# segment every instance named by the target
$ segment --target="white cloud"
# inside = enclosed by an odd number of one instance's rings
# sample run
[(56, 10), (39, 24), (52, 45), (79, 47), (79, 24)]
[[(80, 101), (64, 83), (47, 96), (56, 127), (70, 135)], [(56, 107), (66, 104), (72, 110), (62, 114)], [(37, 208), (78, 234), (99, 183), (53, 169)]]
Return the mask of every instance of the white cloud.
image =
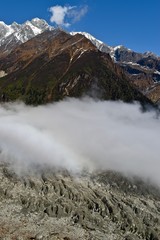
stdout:
[(160, 126), (160, 119), (155, 118), (153, 112), (141, 113), (139, 104), (126, 104), (119, 102), (99, 101), (95, 102), (94, 100), (90, 99), (79, 100), (75, 99), (70, 99), (58, 103), (35, 107), (26, 106), (22, 104), (8, 104), (4, 106), (0, 106), (0, 159), (11, 159), (15, 164), (16, 169), (28, 167), (38, 163), (42, 166), (45, 164), (57, 168), (65, 168), (74, 172), (80, 171), (84, 168), (93, 169), (108, 169), (117, 170), (126, 174), (137, 175), (146, 178), (148, 178), (160, 185), (160, 176), (159, 172), (160, 166), (160, 162), (159, 158), (160, 154), (159, 138)]
[(49, 11), (50, 11), (52, 15), (50, 19), (51, 22), (54, 23), (59, 26), (69, 27), (72, 23), (74, 23), (78, 21), (87, 13), (88, 9), (88, 7), (86, 6), (81, 7), (75, 6), (63, 6), (58, 5), (50, 7)]
[(73, 8), (69, 11), (68, 12), (67, 16), (68, 14), (68, 18), (69, 16), (72, 20), (72, 22), (76, 22), (80, 20), (87, 12), (88, 10), (88, 6), (83, 6), (85, 7), (76, 8), (78, 7)]

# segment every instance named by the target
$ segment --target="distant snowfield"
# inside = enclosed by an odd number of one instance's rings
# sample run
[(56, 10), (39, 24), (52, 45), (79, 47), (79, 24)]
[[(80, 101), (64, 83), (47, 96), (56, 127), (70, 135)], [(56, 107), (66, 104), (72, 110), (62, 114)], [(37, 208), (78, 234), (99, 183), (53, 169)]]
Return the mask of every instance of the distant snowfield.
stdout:
[(141, 113), (140, 107), (137, 103), (133, 104), (126, 104), (121, 102), (99, 101), (95, 101), (89, 98), (85, 98), (80, 100), (72, 98), (57, 103), (36, 107), (26, 106), (22, 103), (8, 103), (0, 106), (0, 140), (1, 160), (11, 160), (17, 172), (21, 173), (27, 169), (31, 169), (35, 165), (45, 165), (54, 167), (58, 169), (66, 168), (75, 174), (80, 172), (84, 169), (88, 169), (89, 171), (105, 169), (117, 170), (126, 174), (137, 175), (154, 182), (160, 185), (160, 176), (159, 172), (160, 166), (160, 162), (159, 158), (160, 154), (159, 138), (160, 128), (160, 121), (154, 112)]

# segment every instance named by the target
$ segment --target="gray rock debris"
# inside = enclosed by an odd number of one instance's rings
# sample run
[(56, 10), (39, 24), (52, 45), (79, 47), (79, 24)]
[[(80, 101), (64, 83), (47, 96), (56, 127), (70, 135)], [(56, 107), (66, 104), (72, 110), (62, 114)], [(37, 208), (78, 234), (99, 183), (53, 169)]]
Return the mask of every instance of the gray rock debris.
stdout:
[(75, 178), (65, 171), (55, 173), (51, 170), (39, 171), (39, 173), (26, 174), (22, 177), (15, 174), (13, 170), (8, 166), (1, 164), (0, 169), (0, 239), (41, 239), (45, 240), (60, 239), (72, 240), (85, 239), (97, 239), (122, 240), (152, 239), (156, 240), (160, 239), (160, 192), (158, 188), (149, 184), (145, 184), (141, 179), (128, 179), (120, 174), (109, 171), (101, 173), (87, 174)]

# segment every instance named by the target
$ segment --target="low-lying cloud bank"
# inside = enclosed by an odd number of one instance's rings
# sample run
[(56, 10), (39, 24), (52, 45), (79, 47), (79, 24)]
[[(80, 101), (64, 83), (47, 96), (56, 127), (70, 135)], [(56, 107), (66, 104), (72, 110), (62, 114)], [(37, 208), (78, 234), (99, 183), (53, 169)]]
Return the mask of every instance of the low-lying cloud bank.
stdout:
[(85, 168), (90, 170), (101, 169), (107, 169), (116, 170), (150, 179), (160, 185), (160, 176), (159, 172), (160, 166), (160, 144), (159, 140), (160, 132), (160, 120), (154, 116), (154, 112), (141, 113), (139, 104), (127, 104), (119, 102), (97, 101), (88, 98), (81, 100), (71, 98), (58, 103), (36, 107), (26, 106), (22, 103), (5, 104), (0, 106), (0, 140), (1, 160), (9, 159), (16, 163), (16, 170), (30, 167), (37, 164), (51, 166), (57, 169), (65, 168), (75, 173), (80, 171)]

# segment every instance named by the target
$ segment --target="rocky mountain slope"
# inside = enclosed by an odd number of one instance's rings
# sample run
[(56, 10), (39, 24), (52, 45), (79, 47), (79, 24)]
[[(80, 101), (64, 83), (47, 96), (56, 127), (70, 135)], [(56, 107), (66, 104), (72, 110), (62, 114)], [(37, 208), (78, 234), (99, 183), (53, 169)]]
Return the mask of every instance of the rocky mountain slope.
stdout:
[(74, 240), (82, 239), (87, 240), (91, 239), (96, 240), (125, 240), (136, 240), (140, 239), (149, 240), (156, 240), (160, 239), (160, 191), (158, 188), (146, 183), (139, 179), (128, 179), (120, 174), (111, 171), (91, 174), (85, 173), (78, 176), (74, 176), (65, 171), (55, 172), (53, 168), (40, 170), (36, 168), (29, 173), (26, 172), (18, 176), (9, 164), (1, 162), (0, 167), (0, 233), (1, 239), (24, 240), (32, 239), (55, 240)]
[(143, 103), (146, 102), (150, 102), (145, 97), (130, 84), (121, 68), (113, 62), (109, 55), (98, 50), (85, 36), (78, 34), (72, 36), (59, 28), (51, 31), (46, 31), (13, 49), (8, 55), (0, 58), (0, 69), (3, 74), (0, 83), (0, 92), (1, 100), (4, 101), (20, 99), (29, 104), (39, 104), (62, 99), (66, 96), (75, 97), (79, 97), (87, 94), (91, 96), (106, 99), (116, 100), (120, 99), (127, 102), (137, 100)]
[[(109, 53), (113, 60), (123, 68), (127, 76), (130, 80), (132, 84), (146, 96), (154, 102), (159, 104), (160, 98), (160, 57), (157, 56), (151, 52), (139, 53), (133, 51), (123, 46), (118, 46), (112, 47), (107, 45), (101, 41), (97, 40), (96, 38), (89, 34), (84, 32), (78, 32), (81, 34), (87, 37), (100, 51), (104, 52)], [(71, 35), (77, 34), (77, 32), (72, 32)]]

